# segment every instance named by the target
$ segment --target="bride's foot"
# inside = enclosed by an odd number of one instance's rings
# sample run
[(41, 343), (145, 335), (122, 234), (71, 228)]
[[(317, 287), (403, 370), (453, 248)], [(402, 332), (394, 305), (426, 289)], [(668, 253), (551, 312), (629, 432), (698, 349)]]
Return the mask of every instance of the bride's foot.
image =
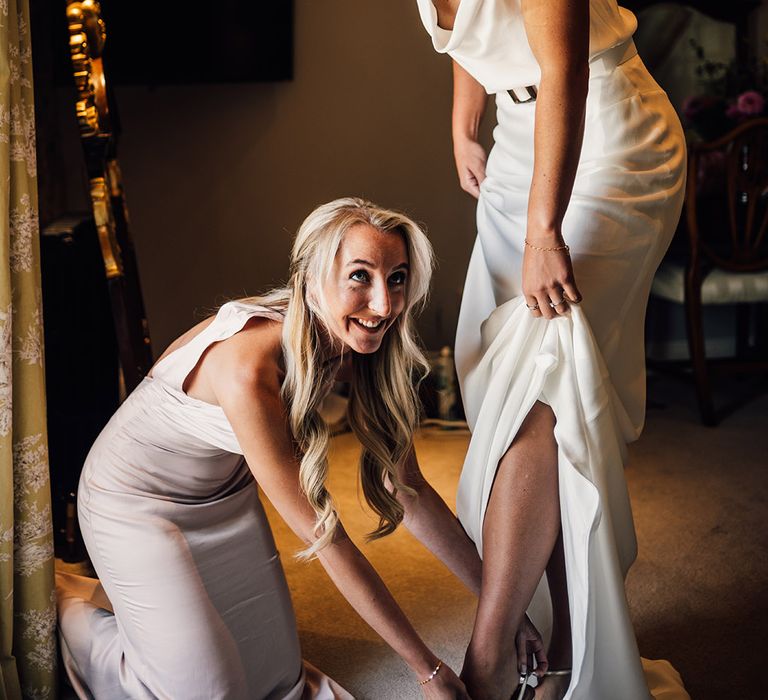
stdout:
[(568, 671), (550, 671), (540, 681), (535, 692), (535, 700), (562, 700), (567, 692), (571, 679), (571, 673), (569, 669)]

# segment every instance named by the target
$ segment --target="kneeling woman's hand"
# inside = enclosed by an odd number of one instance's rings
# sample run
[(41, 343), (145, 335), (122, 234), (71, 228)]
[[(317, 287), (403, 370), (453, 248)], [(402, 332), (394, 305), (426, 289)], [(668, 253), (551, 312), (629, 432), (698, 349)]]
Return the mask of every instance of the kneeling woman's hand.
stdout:
[(524, 675), (532, 670), (534, 659), (536, 663), (536, 674), (541, 678), (548, 669), (548, 662), (542, 638), (539, 632), (527, 615), (525, 615), (516, 635), (516, 642), (519, 672)]
[(454, 700), (471, 700), (463, 683), (449, 666), (442, 664), (437, 674), (428, 682), (421, 685), (423, 697), (427, 699)]

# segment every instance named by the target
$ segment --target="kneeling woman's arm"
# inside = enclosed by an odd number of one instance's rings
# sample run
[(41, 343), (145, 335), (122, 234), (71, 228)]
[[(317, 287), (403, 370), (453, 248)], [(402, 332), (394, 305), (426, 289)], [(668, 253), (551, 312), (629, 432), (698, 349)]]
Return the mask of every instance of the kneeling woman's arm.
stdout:
[(409, 531), (459, 578), (470, 591), (479, 597), (482, 577), (482, 563), (474, 544), (464, 530), (456, 517), (440, 496), (426, 480), (420, 470), (413, 448), (399, 468), (398, 476), (401, 482), (413, 490), (412, 494), (397, 492), (396, 497), (404, 509), (403, 523)]
[[(420, 470), (414, 449), (411, 449), (403, 463), (399, 465), (398, 476), (401, 482), (412, 489), (413, 493), (398, 492), (396, 496), (404, 509), (403, 525), (478, 597), (481, 593), (482, 577), (482, 563), (474, 543), (465, 532), (457, 518), (440, 496), (426, 480)], [(548, 668), (548, 662), (542, 639), (538, 631), (526, 615), (516, 635), (516, 644), (520, 669), (523, 673), (532, 667), (535, 659), (537, 675), (542, 675)]]
[[(212, 383), (219, 403), (229, 420), (251, 470), (263, 491), (294, 532), (307, 544), (314, 542), (315, 513), (300, 488), (299, 465), (285, 415), (285, 408), (281, 398), (279, 380), (273, 367), (258, 368), (243, 362), (240, 370), (219, 372)], [(440, 661), (427, 647), (417, 634), (377, 573), (339, 525), (334, 541), (318, 553), (320, 561), (338, 589), (361, 616), (401, 657), (420, 680), (428, 678)], [(443, 666), (430, 682), (422, 686), (426, 698), (468, 698), (461, 682), (451, 669)]]

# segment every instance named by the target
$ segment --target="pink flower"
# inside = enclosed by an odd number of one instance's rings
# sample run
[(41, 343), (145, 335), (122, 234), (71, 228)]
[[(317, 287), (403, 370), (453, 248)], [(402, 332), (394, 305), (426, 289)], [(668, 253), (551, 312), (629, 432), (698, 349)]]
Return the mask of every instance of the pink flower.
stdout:
[(743, 93), (737, 98), (736, 105), (738, 112), (745, 116), (756, 116), (763, 112), (765, 105), (765, 98), (757, 91), (751, 90)]

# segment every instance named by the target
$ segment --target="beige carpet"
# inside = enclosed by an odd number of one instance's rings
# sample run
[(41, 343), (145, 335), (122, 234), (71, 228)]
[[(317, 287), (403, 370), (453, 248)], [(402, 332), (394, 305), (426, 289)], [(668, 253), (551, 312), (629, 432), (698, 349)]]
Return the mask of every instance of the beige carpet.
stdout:
[[(698, 425), (689, 386), (656, 379), (650, 386), (649, 397), (665, 406), (650, 410), (644, 436), (632, 447), (627, 476), (634, 506), (641, 553), (628, 579), (628, 595), (643, 656), (670, 659), (683, 676), (693, 700), (718, 700), (723, 697), (756, 700), (768, 697), (766, 669), (768, 621), (768, 521), (768, 396), (751, 404), (714, 429)], [(356, 472), (358, 448), (352, 435), (334, 438), (330, 487), (339, 504), (344, 524), (382, 576), (414, 624), (438, 655), (458, 669), (471, 626), (474, 608), (473, 597), (404, 530), (370, 545), (362, 540), (374, 522), (361, 503)], [(383, 700), (418, 698), (420, 694), (407, 668), (346, 604), (317, 562), (302, 565), (291, 559), (299, 544), (273, 511), (269, 512), (293, 594), (305, 657), (347, 687), (357, 698)], [(451, 504), (468, 436), (429, 428), (418, 437), (417, 448), (425, 475)]]

